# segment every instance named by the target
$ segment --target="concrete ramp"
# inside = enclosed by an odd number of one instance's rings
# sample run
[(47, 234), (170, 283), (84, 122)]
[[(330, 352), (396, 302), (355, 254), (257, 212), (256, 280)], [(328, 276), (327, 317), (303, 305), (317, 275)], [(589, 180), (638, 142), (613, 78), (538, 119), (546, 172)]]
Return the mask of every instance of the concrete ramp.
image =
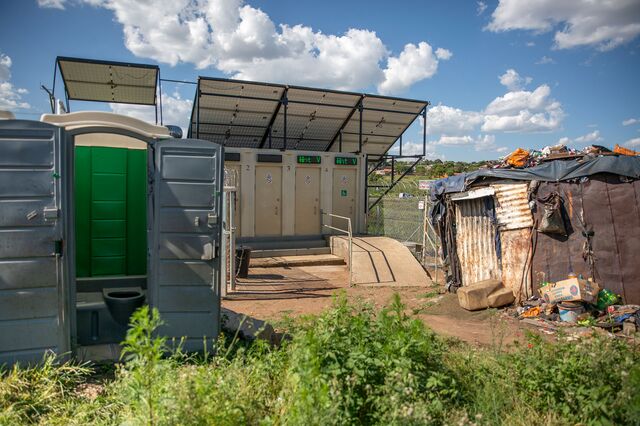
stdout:
[[(353, 237), (353, 284), (361, 286), (396, 286), (400, 287), (429, 286), (432, 282), (420, 264), (405, 246), (396, 240), (385, 237)], [(342, 257), (348, 265), (348, 237), (334, 236), (331, 240), (332, 254)]]

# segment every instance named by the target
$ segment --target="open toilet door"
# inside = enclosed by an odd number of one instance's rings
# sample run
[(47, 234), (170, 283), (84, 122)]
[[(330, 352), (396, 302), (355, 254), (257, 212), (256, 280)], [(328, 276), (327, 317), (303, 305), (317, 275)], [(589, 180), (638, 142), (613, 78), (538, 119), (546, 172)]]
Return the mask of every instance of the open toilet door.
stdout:
[(71, 349), (71, 324), (70, 309), (73, 299), (69, 286), (69, 273), (73, 260), (73, 242), (64, 237), (69, 228), (68, 190), (72, 169), (66, 164), (68, 160), (63, 129), (46, 123), (23, 120), (0, 120), (0, 364), (35, 363), (41, 361), (46, 351), (65, 356)]
[(220, 267), (219, 248), (221, 236), (221, 211), (223, 176), (222, 147), (214, 143), (195, 139), (168, 139), (155, 142), (149, 152), (149, 164), (153, 164), (153, 183), (149, 198), (150, 228), (148, 245), (150, 256), (147, 293), (150, 305), (158, 309), (164, 324), (159, 333), (177, 342), (184, 338), (183, 348), (187, 350), (202, 350), (204, 337), (210, 343), (218, 336), (220, 325)]

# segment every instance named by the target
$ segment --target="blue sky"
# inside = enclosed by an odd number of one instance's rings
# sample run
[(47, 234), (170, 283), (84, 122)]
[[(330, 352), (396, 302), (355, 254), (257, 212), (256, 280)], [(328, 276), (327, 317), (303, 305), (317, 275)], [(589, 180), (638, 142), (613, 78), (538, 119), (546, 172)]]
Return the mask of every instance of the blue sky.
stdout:
[[(616, 143), (640, 150), (640, 0), (593, 2), (587, 0), (418, 1), (312, 1), (168, 0), (146, 1), (124, 0), (8, 0), (0, 5), (0, 109), (11, 109), (21, 118), (36, 118), (48, 109), (48, 101), (39, 84), (51, 85), (56, 55), (160, 64), (162, 77), (194, 81), (198, 75), (232, 77), (388, 94), (432, 101), (427, 121), (429, 156), (457, 160), (495, 159), (518, 147), (539, 148), (560, 142), (579, 149), (593, 143), (612, 146)], [(193, 86), (164, 84), (165, 121), (185, 125), (190, 111)], [(151, 108), (74, 102), (72, 109), (108, 109), (149, 119), (154, 115)], [(421, 137), (420, 122), (406, 132), (405, 138), (416, 150)]]

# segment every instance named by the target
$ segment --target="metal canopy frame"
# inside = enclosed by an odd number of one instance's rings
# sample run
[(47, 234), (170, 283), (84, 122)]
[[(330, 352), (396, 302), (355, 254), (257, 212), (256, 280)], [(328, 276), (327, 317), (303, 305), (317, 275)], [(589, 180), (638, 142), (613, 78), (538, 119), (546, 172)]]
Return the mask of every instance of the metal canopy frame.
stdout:
[[(392, 97), (326, 89), (199, 76), (193, 104), (188, 137), (203, 138), (231, 147), (289, 149), (362, 153), (382, 159), (396, 142), (400, 141), (400, 154), (394, 158), (408, 158), (402, 155), (402, 135), (421, 115), (426, 122), (428, 101)], [(426, 132), (424, 130), (422, 156), (426, 155)]]
[[(159, 92), (161, 78), (160, 69), (158, 65), (99, 60), (81, 58), (58, 56), (55, 61), (51, 96), (55, 100), (55, 93), (58, 69), (59, 70), (64, 88), (64, 94), (66, 110), (70, 112), (70, 100), (155, 106), (156, 125), (158, 122), (158, 114), (160, 114), (160, 122), (162, 122), (162, 100)], [(76, 72), (86, 72), (95, 75), (96, 70), (104, 66), (104, 71), (109, 73), (109, 78), (99, 82), (96, 78), (90, 79), (84, 79), (74, 78), (69, 75), (69, 69), (65, 75), (65, 68), (69, 64), (79, 67)], [(105, 93), (95, 94), (96, 90), (104, 89), (105, 85), (110, 87), (111, 99), (106, 99)], [(153, 92), (152, 100), (148, 95), (137, 93), (138, 101), (135, 94), (125, 92), (128, 90), (135, 90), (139, 92)], [(144, 77), (153, 84), (134, 83), (136, 80), (141, 81)], [(114, 78), (113, 69), (121, 70), (122, 74)], [(144, 72), (151, 72), (155, 74), (150, 80)], [(55, 113), (55, 104), (52, 100), (51, 105), (52, 113)], [(139, 76), (134, 76), (135, 72), (143, 73)], [(117, 93), (117, 89), (123, 89), (122, 93)]]

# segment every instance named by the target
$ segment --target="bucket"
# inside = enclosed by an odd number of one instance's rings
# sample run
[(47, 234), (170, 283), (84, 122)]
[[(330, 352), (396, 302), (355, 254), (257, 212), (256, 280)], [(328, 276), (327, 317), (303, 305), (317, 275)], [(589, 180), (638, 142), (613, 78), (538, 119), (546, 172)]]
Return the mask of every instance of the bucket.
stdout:
[(585, 309), (583, 305), (579, 303), (574, 303), (566, 302), (558, 305), (559, 315), (561, 320), (565, 322), (576, 323), (579, 315), (585, 312)]

